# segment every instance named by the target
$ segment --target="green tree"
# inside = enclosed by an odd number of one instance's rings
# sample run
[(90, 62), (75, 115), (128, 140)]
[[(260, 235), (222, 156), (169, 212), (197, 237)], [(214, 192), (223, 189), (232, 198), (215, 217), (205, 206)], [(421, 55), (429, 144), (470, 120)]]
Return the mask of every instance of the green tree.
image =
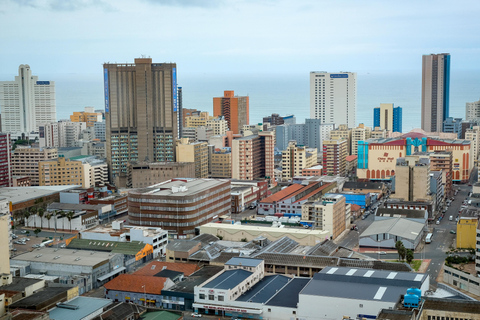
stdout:
[(48, 227), (50, 230), (50, 221), (53, 216), (53, 214), (49, 212), (50, 213), (45, 214), (47, 215), (45, 216), (48, 222)]
[(74, 211), (68, 211), (70, 212), (66, 213), (66, 216), (69, 222), (70, 226), (70, 232), (72, 231), (71, 222), (72, 218), (74, 217), (75, 213)]
[(30, 211), (29, 211), (25, 209), (23, 212), (24, 221), (24, 225), (26, 226), (28, 225), (28, 221), (31, 214)]
[(406, 251), (406, 259), (407, 263), (411, 264), (411, 262), (412, 262), (414, 258), (414, 254), (412, 250), (408, 249)]
[(34, 220), (34, 226), (36, 229), (36, 219), (37, 211), (38, 211), (36, 206), (32, 206), (29, 211), (30, 211), (30, 215), (33, 216)]
[(40, 223), (41, 221), (41, 228), (43, 228), (43, 218), (45, 214), (45, 209), (42, 207), (39, 208), (37, 213), (41, 220)]
[(396, 247), (399, 256), (399, 260), (403, 260), (403, 257), (404, 259), (406, 253), (405, 252), (405, 248), (402, 241), (397, 241), (395, 244), (395, 249)]
[(38, 237), (38, 235), (41, 231), (41, 229), (40, 228), (36, 228), (34, 231), (36, 237)]

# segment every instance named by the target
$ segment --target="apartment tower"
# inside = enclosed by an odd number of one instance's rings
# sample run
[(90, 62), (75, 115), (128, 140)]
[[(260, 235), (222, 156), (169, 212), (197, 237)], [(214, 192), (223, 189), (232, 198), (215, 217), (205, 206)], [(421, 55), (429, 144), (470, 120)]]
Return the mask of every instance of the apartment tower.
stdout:
[(140, 161), (166, 162), (175, 161), (175, 141), (177, 137), (177, 120), (176, 116), (177, 106), (176, 63), (152, 63), (152, 58), (137, 58), (133, 64), (104, 64), (104, 83), (107, 153), (110, 180), (114, 182), (116, 178), (126, 177), (127, 171), (127, 163), (131, 161)]
[(437, 132), (442, 130), (443, 123), (449, 115), (449, 99), (450, 77), (450, 54), (446, 53), (438, 54), (423, 55), (422, 60), (422, 76), (421, 127), (425, 132)]
[(223, 116), (228, 123), (228, 127), (234, 134), (238, 134), (244, 125), (249, 125), (249, 96), (235, 96), (233, 90), (229, 91), (224, 91), (224, 97), (213, 97), (213, 107), (214, 117)]
[(0, 187), (12, 187), (12, 176), (11, 155), (11, 147), (12, 149), (10, 138), (10, 134), (6, 133), (0, 133)]
[(374, 128), (379, 127), (382, 129), (393, 132), (402, 132), (402, 107), (394, 107), (394, 103), (381, 103), (379, 108), (374, 108)]
[(310, 73), (310, 118), (315, 119), (321, 119), (322, 123), (333, 123), (336, 125), (345, 124), (352, 129), (355, 125), (356, 109), (356, 73), (348, 72), (332, 73), (315, 71)]
[(33, 76), (29, 65), (19, 65), (19, 75), (15, 77), (15, 81), (0, 81), (0, 103), (1, 123), (2, 131), (12, 133), (23, 133), (38, 132), (38, 126), (45, 123), (56, 122), (56, 114), (55, 85), (53, 81), (39, 81), (37, 76)]

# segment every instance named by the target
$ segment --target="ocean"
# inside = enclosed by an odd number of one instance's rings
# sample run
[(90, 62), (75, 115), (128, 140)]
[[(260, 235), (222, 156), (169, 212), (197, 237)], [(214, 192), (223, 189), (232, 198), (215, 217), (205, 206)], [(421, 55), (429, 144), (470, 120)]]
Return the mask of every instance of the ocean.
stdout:
[[(223, 96), (223, 90), (234, 90), (237, 95), (248, 95), (250, 99), (250, 124), (262, 122), (263, 117), (275, 113), (282, 115), (294, 114), (298, 123), (303, 123), (305, 118), (309, 118), (309, 74), (241, 74), (237, 75), (197, 74), (191, 74), (178, 72), (178, 85), (183, 88), (183, 107), (197, 109), (213, 113), (213, 97)], [(373, 126), (373, 108), (377, 107), (382, 103), (392, 103), (403, 108), (403, 132), (407, 132), (414, 128), (420, 128), (421, 78), (421, 73), (405, 72), (393, 74), (372, 73), (357, 73), (357, 101), (356, 122), (369, 126)], [(83, 111), (85, 106), (92, 106), (98, 109), (104, 109), (103, 94), (103, 76), (101, 72), (98, 74), (63, 74), (41, 75), (42, 80), (54, 80), (56, 84), (57, 114), (57, 119), (67, 119), (75, 111)], [(465, 118), (465, 103), (480, 100), (480, 73), (463, 71), (457, 72), (451, 72), (450, 107), (450, 116), (455, 117)], [(1, 77), (6, 80), (10, 78)]]

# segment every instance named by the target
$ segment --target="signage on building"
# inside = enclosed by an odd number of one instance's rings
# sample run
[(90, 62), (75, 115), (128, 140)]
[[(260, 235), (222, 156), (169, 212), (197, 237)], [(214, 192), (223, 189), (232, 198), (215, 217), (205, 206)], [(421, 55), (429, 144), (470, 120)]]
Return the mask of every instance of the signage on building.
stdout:
[(348, 78), (348, 74), (330, 74), (330, 78)]
[(39, 85), (50, 85), (50, 81), (37, 81), (36, 84)]
[(172, 68), (172, 86), (173, 102), (173, 106), (174, 110), (172, 111), (176, 112), (177, 110), (178, 105), (177, 88), (177, 87), (176, 68)]
[(109, 113), (109, 93), (108, 76), (108, 69), (106, 68), (104, 68), (104, 83), (105, 107), (105, 112), (108, 113)]

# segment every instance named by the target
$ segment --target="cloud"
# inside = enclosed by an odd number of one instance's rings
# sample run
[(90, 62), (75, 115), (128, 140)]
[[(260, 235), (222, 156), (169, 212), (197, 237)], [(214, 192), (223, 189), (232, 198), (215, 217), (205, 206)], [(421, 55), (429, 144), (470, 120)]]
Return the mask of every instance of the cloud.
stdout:
[(223, 0), (143, 0), (145, 1), (154, 4), (164, 6), (190, 7), (202, 7), (206, 8), (217, 7), (223, 4)]
[(14, 0), (10, 1), (20, 6), (33, 8), (38, 9), (50, 10), (57, 11), (78, 11), (86, 8), (95, 7), (105, 10), (111, 10), (113, 9), (111, 5), (105, 1), (101, 0)]

